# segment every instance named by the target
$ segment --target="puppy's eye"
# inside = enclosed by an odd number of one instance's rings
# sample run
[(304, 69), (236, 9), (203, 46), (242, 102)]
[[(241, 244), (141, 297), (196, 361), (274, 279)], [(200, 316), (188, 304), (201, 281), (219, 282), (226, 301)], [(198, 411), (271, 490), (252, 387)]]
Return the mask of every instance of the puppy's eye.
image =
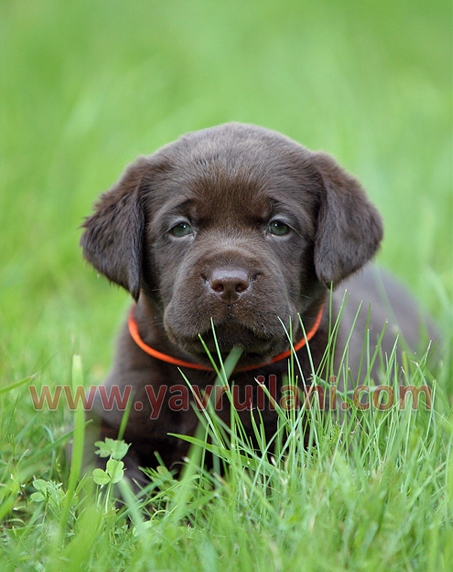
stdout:
[(189, 223), (183, 222), (181, 222), (173, 227), (170, 231), (171, 234), (176, 237), (184, 237), (193, 233), (193, 230)]
[(279, 236), (283, 236), (289, 233), (290, 231), (290, 227), (285, 223), (279, 220), (274, 220), (269, 223), (267, 228), (267, 232), (274, 235)]

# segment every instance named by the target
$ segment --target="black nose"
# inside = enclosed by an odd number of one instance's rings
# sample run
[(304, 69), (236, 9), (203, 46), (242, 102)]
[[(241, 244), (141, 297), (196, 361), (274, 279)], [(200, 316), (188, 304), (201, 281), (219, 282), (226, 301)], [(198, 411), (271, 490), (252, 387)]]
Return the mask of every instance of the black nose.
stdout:
[(240, 296), (246, 292), (250, 286), (250, 277), (248, 272), (241, 268), (217, 268), (212, 271), (209, 281), (209, 285), (212, 291), (213, 292), (226, 303), (231, 304), (238, 300)]

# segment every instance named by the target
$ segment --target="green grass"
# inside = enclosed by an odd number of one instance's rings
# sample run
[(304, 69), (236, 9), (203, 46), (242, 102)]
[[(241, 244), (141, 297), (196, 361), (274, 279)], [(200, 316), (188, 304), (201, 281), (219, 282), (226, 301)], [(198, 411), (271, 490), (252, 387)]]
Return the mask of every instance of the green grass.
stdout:
[[(295, 1), (142, 1), (100, 0), (66, 3), (55, 0), (4, 0), (0, 6), (0, 50), (2, 62), (0, 134), (0, 558), (1, 570), (371, 570), (449, 570), (453, 567), (451, 514), (453, 499), (453, 463), (451, 459), (453, 372), (450, 350), (452, 313), (451, 56), (451, 6), (445, 1)], [(355, 412), (344, 427), (313, 410), (311, 445), (305, 450), (294, 436), (301, 428), (301, 418), (281, 411), (281, 440), (286, 452), (272, 461), (242, 440), (239, 426), (233, 422), (233, 448), (219, 440), (216, 454), (229, 467), (226, 479), (203, 473), (196, 465), (197, 444), (190, 464), (179, 482), (163, 469), (155, 474), (148, 506), (126, 495), (131, 525), (88, 477), (80, 479), (76, 460), (68, 470), (62, 451), (74, 413), (66, 409), (35, 411), (28, 388), (71, 384), (74, 354), (82, 356), (83, 372), (75, 369), (86, 385), (102, 382), (111, 361), (114, 336), (129, 301), (125, 293), (110, 286), (83, 263), (78, 245), (79, 227), (99, 192), (113, 184), (127, 163), (188, 131), (231, 120), (255, 123), (281, 131), (309, 147), (328, 151), (361, 180), (384, 217), (387, 232), (379, 261), (398, 275), (439, 322), (447, 344), (441, 365), (433, 372), (410, 362), (405, 365), (409, 382), (425, 383), (435, 377), (434, 409)], [(81, 420), (76, 425), (80, 440)]]

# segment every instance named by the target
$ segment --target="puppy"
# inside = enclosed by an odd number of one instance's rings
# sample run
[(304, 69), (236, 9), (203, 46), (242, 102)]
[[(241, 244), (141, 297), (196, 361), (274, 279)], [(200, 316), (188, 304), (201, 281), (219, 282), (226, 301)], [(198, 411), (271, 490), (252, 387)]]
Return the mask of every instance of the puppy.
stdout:
[[(136, 301), (119, 337), (115, 361), (110, 375), (96, 397), (94, 412), (100, 419), (100, 437), (116, 437), (125, 407), (106, 402), (106, 397), (134, 395), (124, 439), (132, 445), (126, 459), (130, 477), (143, 484), (145, 478), (138, 467), (157, 467), (156, 451), (167, 467), (177, 467), (188, 450), (188, 444), (170, 433), (193, 435), (198, 424), (192, 401), (198, 394), (198, 406), (205, 390), (209, 393), (216, 376), (206, 350), (223, 358), (237, 345), (243, 351), (230, 380), (234, 383), (236, 406), (247, 432), (252, 436), (251, 412), (258, 408), (269, 439), (275, 433), (277, 416), (262, 386), (279, 402), (288, 370), (291, 340), (296, 357), (298, 383), (305, 392), (314, 378), (337, 383), (339, 390), (378, 375), (378, 369), (362, 357), (373, 352), (381, 334), (380, 355), (391, 354), (398, 333), (412, 351), (418, 347), (421, 321), (416, 303), (394, 279), (371, 266), (364, 267), (377, 251), (383, 235), (382, 220), (355, 178), (344, 171), (328, 154), (310, 151), (278, 133), (251, 125), (227, 124), (189, 134), (130, 165), (117, 184), (101, 197), (92, 216), (85, 221), (81, 244), (86, 259), (102, 274), (128, 291)], [(216, 402), (217, 415), (228, 422), (230, 401), (221, 397)], [(188, 378), (193, 390), (187, 388), (183, 375)]]

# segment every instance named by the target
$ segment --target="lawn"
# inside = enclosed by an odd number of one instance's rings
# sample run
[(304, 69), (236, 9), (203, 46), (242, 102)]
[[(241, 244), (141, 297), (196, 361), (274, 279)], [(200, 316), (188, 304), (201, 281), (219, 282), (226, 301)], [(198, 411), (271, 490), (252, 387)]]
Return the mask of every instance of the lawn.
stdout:
[[(453, 460), (451, 456), (453, 375), (451, 352), (453, 283), (451, 93), (451, 5), (448, 1), (398, 0), (322, 0), (318, 2), (251, 0), (81, 0), (69, 3), (53, 0), (3, 0), (0, 6), (0, 405), (0, 564), (2, 571), (219, 570), (383, 570), (453, 570)], [(229, 467), (226, 477), (206, 473), (196, 464), (204, 449), (201, 433), (180, 481), (163, 468), (154, 474), (147, 503), (132, 497), (120, 482), (127, 505), (118, 510), (111, 485), (95, 485), (92, 474), (79, 474), (77, 459), (84, 421), (62, 401), (59, 408), (36, 408), (29, 388), (102, 383), (111, 362), (115, 335), (130, 301), (126, 293), (110, 285), (84, 263), (78, 244), (81, 224), (96, 199), (138, 154), (149, 154), (181, 133), (229, 121), (254, 123), (280, 131), (312, 149), (324, 149), (358, 177), (383, 215), (386, 232), (378, 262), (396, 274), (436, 319), (445, 341), (440, 365), (425, 368), (423, 356), (391, 366), (404, 368), (410, 384), (432, 384), (433, 407), (359, 411), (342, 426), (313, 408), (309, 448), (300, 446), (301, 417), (280, 411), (282, 446), (272, 461), (243, 442), (239, 426), (233, 423), (233, 448), (218, 440), (217, 457)], [(71, 465), (65, 461), (64, 448), (75, 417), (75, 457)]]

